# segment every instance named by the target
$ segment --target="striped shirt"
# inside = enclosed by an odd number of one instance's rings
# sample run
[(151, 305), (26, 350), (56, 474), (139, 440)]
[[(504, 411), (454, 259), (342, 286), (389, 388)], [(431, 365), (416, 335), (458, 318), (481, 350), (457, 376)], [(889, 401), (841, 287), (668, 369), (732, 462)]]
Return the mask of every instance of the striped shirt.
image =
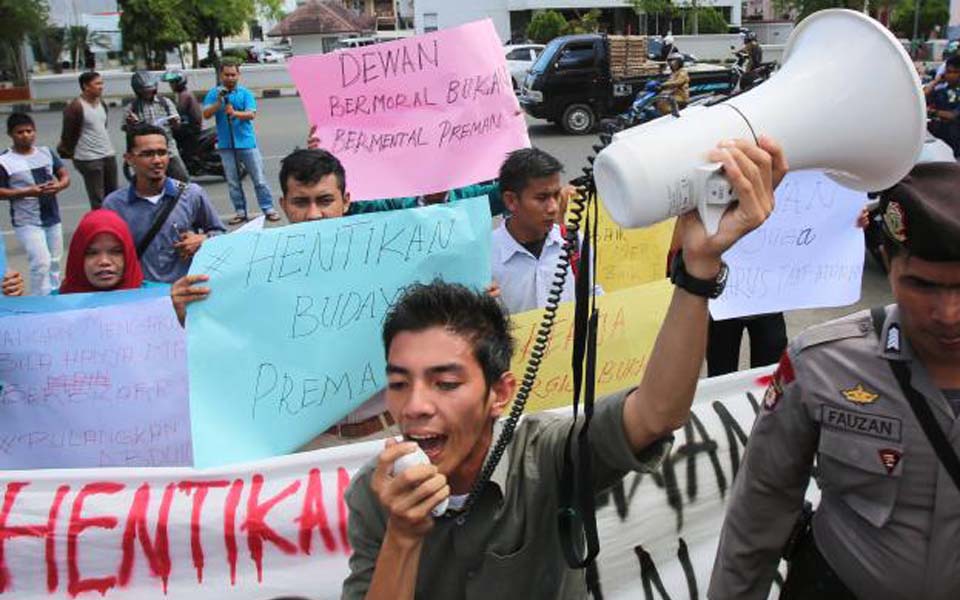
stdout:
[[(23, 155), (9, 149), (0, 154), (0, 188), (13, 189), (23, 189), (48, 182), (54, 179), (56, 172), (64, 166), (58, 155), (47, 146), (33, 147), (31, 154)], [(10, 211), (13, 227), (28, 226), (50, 227), (61, 222), (58, 205), (55, 194), (10, 199)]]

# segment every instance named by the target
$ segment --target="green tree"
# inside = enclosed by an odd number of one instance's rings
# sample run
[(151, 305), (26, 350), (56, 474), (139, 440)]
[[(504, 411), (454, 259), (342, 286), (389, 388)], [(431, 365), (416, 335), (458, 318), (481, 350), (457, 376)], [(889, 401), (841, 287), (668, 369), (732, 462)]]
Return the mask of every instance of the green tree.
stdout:
[(561, 35), (567, 35), (589, 33), (595, 33), (599, 31), (599, 23), (602, 12), (598, 9), (592, 9), (585, 14), (574, 19), (566, 23), (565, 27), (561, 31)]
[[(940, 25), (944, 30), (949, 19), (949, 6), (945, 0), (920, 0), (920, 11), (918, 27), (918, 39), (924, 40), (928, 38), (934, 27)], [(916, 6), (915, 0), (902, 0), (894, 7), (889, 27), (900, 37), (912, 39)]]
[(165, 53), (188, 39), (181, 20), (182, 0), (119, 0), (118, 4), (121, 11), (120, 25), (125, 48), (136, 52), (145, 58), (148, 69), (165, 69)]
[(188, 39), (192, 43), (194, 69), (198, 67), (198, 56), (197, 47), (199, 43), (208, 43), (208, 56), (214, 56), (219, 41), (219, 51), (223, 51), (222, 39), (242, 32), (247, 24), (259, 14), (269, 19), (278, 20), (283, 16), (283, 0), (180, 0), (182, 5), (181, 20)]
[(671, 0), (630, 0), (630, 3), (633, 7), (635, 12), (643, 18), (642, 27), (643, 33), (647, 33), (647, 19), (648, 15), (666, 15), (668, 19), (672, 18), (677, 9), (673, 4)]
[(65, 34), (64, 44), (70, 53), (71, 68), (76, 69), (82, 64), (83, 55), (88, 48), (87, 38), (89, 33), (87, 27), (83, 26), (72, 26), (66, 29)]
[(14, 81), (20, 85), (25, 85), (27, 80), (26, 66), (23, 54), (23, 45), (28, 35), (41, 32), (45, 26), (47, 20), (48, 6), (45, 0), (0, 0), (0, 47), (13, 68)]
[(35, 49), (39, 50), (36, 57), (46, 63), (53, 72), (58, 73), (62, 73), (62, 64), (60, 59), (65, 43), (66, 30), (61, 27), (47, 26), (32, 36), (35, 43)]
[[(698, 7), (683, 10), (685, 16), (684, 23), (684, 34), (713, 34), (726, 33), (729, 31), (729, 27), (721, 12), (712, 6), (696, 6)], [(694, 23), (696, 23), (696, 33), (694, 30)]]
[(566, 20), (560, 12), (552, 10), (535, 12), (527, 28), (526, 34), (529, 39), (537, 43), (546, 43), (562, 34), (567, 24)]

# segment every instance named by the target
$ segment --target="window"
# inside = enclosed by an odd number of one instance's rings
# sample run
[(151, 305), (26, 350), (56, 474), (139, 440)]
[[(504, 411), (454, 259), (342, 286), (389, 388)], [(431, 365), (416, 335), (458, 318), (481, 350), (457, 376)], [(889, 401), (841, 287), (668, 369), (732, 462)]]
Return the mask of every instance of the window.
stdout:
[(592, 42), (569, 44), (560, 54), (558, 67), (562, 69), (568, 69), (587, 68), (593, 66), (594, 62), (594, 46)]
[(426, 33), (433, 32), (438, 30), (438, 22), (437, 13), (424, 13), (424, 32)]
[(511, 60), (530, 61), (530, 53), (529, 49), (523, 48), (511, 50), (506, 56), (506, 60)]

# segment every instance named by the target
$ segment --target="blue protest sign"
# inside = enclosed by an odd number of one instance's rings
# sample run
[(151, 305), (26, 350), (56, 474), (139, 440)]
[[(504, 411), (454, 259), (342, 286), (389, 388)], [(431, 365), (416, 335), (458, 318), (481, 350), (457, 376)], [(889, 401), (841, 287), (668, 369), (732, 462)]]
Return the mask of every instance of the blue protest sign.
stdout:
[(191, 272), (208, 274), (211, 296), (190, 306), (187, 326), (191, 407), (195, 463), (199, 468), (252, 460), (291, 452), (336, 423), (385, 385), (385, 360), (380, 335), (384, 316), (406, 286), (439, 277), (483, 290), (490, 282), (490, 211), (485, 197), (452, 204), (311, 222), (240, 235), (219, 236), (204, 243), (192, 264)]
[(69, 294), (65, 295), (9, 297), (0, 296), (0, 318), (26, 314), (57, 312), (97, 308), (140, 301), (150, 298), (168, 297), (170, 292), (170, 285), (162, 283), (150, 282), (145, 282), (144, 287), (130, 290), (119, 290), (106, 293), (101, 292)]
[(152, 290), (133, 290), (129, 292), (106, 292), (49, 297), (44, 309), (60, 303), (60, 309), (8, 315), (0, 321), (0, 469), (20, 469), (119, 466), (188, 466), (192, 464), (190, 438), (185, 335), (165, 294), (159, 296)]

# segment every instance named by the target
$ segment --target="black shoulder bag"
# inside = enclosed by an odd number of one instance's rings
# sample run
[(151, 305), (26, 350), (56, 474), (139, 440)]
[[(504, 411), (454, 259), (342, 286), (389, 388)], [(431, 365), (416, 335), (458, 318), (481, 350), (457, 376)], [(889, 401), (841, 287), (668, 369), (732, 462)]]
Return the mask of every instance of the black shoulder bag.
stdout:
[(179, 202), (183, 195), (187, 186), (185, 182), (179, 182), (178, 189), (175, 197), (171, 202), (166, 202), (156, 216), (150, 228), (145, 236), (136, 247), (137, 257), (141, 258), (160, 230), (163, 226), (173, 210)]
[[(910, 384), (911, 375), (909, 370), (903, 361), (888, 359), (887, 361), (902, 391), (938, 458), (950, 476), (959, 492), (960, 490), (960, 459), (937, 422), (924, 396)], [(879, 338), (881, 334), (885, 318), (885, 309), (881, 307), (876, 307), (870, 310), (874, 328)]]

